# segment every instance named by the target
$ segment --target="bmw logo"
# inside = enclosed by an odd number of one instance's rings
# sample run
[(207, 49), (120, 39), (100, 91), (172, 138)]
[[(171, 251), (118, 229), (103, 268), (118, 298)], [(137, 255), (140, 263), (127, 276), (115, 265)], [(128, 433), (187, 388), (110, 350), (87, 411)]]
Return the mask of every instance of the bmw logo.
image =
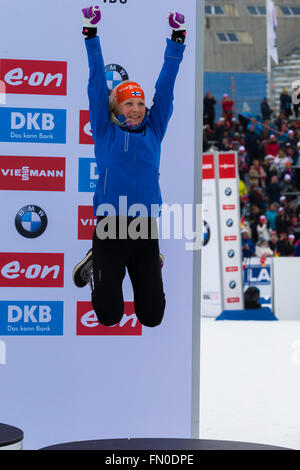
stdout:
[(105, 70), (107, 83), (110, 93), (111, 92), (113, 88), (123, 81), (130, 79), (125, 69), (119, 65), (115, 64), (110, 64), (105, 66)]
[(27, 238), (35, 238), (41, 235), (45, 230), (47, 226), (47, 217), (44, 211), (39, 207), (35, 205), (28, 205), (21, 208), (18, 212), (15, 218), (15, 225), (17, 230), (19, 234)]
[(233, 249), (230, 249), (227, 254), (228, 254), (229, 259), (230, 258), (233, 258), (235, 255), (235, 253)]
[(229, 284), (230, 289), (234, 289), (236, 287), (236, 283), (233, 279)]
[(211, 231), (209, 225), (206, 221), (203, 221), (203, 246), (206, 246), (209, 242), (211, 234)]
[(232, 191), (230, 187), (227, 187), (225, 190), (225, 194), (226, 196), (230, 196), (232, 193)]
[(228, 220), (227, 218), (226, 224), (228, 227), (232, 227), (233, 225), (233, 221), (230, 217)]

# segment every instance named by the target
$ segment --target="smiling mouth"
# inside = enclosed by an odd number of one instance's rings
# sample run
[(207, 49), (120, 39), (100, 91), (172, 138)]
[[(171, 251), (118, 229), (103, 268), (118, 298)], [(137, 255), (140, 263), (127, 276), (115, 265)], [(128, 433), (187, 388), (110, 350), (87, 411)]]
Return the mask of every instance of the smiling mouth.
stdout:
[(128, 117), (127, 121), (130, 123), (131, 122), (137, 122), (141, 121), (141, 117)]

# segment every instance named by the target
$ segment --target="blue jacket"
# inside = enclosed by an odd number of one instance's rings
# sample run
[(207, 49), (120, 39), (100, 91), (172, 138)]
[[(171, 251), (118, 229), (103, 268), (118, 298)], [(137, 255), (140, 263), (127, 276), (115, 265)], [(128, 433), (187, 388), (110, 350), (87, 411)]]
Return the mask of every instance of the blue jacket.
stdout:
[[(95, 155), (98, 169), (99, 177), (94, 196), (94, 214), (101, 215), (97, 206), (104, 204), (113, 205), (116, 215), (127, 215), (119, 204), (119, 196), (126, 196), (127, 209), (134, 204), (143, 204), (147, 209), (147, 215), (157, 217), (160, 211), (151, 214), (151, 205), (159, 207), (162, 203), (159, 181), (159, 174), (161, 146), (173, 108), (173, 93), (175, 81), (183, 55), (185, 46), (168, 39), (164, 57), (164, 63), (155, 87), (155, 93), (152, 106), (147, 112), (144, 120), (141, 125), (134, 129), (130, 129), (125, 126), (119, 126), (111, 121), (109, 107), (109, 90), (107, 84), (99, 36), (85, 41), (88, 57), (90, 73), (88, 85), (89, 109), (92, 134), (95, 144)], [(109, 215), (114, 215), (110, 211)]]
[[(242, 240), (242, 250), (243, 258), (250, 257), (255, 254), (255, 245), (252, 239), (251, 238), (243, 239)], [(249, 247), (250, 248), (246, 248), (246, 243)]]

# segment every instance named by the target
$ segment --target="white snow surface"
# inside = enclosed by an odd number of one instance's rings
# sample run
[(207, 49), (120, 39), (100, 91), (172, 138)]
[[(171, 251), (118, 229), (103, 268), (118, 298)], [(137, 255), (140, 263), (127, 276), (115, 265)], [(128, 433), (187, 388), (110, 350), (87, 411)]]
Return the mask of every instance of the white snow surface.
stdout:
[(248, 442), (285, 447), (291, 449), (300, 449), (300, 321), (217, 321), (211, 318), (202, 318), (201, 323), (200, 407), (200, 438)]

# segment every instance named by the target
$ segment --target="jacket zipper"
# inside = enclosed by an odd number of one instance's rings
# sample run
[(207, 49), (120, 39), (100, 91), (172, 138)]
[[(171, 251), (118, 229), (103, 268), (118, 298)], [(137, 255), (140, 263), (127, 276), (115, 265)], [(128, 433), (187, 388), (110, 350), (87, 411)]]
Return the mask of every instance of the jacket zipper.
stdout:
[(136, 200), (136, 169), (137, 151), (137, 136), (135, 136), (134, 143), (134, 200)]
[(158, 170), (157, 175), (157, 191), (159, 199), (161, 195), (160, 192), (160, 186), (159, 181), (160, 177), (160, 173)]
[(129, 144), (129, 132), (125, 132), (124, 145), (124, 151), (127, 152), (128, 152)]
[(104, 188), (103, 193), (105, 196), (106, 192), (106, 188), (107, 178), (108, 168), (106, 168), (105, 172), (104, 183)]

